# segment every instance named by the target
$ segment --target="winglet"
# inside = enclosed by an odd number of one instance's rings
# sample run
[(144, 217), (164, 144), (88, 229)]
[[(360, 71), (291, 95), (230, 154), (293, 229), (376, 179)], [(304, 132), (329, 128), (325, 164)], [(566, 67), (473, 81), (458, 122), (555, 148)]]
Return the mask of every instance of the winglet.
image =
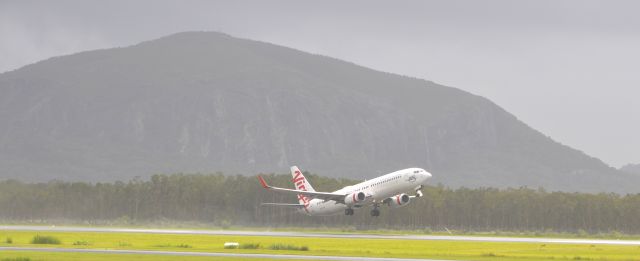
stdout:
[(270, 188), (270, 187), (263, 178), (259, 175), (257, 176), (263, 188), (267, 189)]

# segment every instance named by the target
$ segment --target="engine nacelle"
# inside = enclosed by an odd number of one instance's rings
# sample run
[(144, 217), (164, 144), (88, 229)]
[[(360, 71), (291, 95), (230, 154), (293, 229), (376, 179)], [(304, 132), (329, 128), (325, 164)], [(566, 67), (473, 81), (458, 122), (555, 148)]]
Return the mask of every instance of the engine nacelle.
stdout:
[(408, 195), (403, 193), (389, 198), (386, 200), (389, 207), (396, 208), (405, 206), (409, 204), (411, 197)]
[(351, 206), (360, 204), (364, 202), (366, 198), (366, 196), (364, 192), (354, 192), (354, 193), (347, 195), (344, 200), (346, 205)]

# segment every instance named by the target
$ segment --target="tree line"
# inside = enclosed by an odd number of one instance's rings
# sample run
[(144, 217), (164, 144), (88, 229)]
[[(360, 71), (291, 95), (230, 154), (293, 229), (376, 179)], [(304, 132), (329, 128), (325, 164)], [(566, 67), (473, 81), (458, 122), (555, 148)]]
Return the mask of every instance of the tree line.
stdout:
[[(262, 190), (255, 176), (229, 175), (217, 174), (189, 174), (155, 175), (147, 180), (136, 178), (127, 182), (97, 183), (50, 181), (46, 183), (26, 183), (12, 180), (0, 181), (0, 220), (11, 221), (55, 220), (89, 221), (102, 220), (128, 220), (141, 223), (157, 220), (188, 221), (210, 223), (221, 225), (341, 227), (405, 229), (425, 229), (440, 230), (444, 228), (462, 230), (485, 231), (499, 230), (576, 232), (580, 231), (608, 233), (613, 231), (638, 234), (640, 229), (640, 194), (621, 195), (612, 193), (590, 194), (583, 193), (549, 192), (542, 189), (518, 188), (503, 189), (489, 188), (461, 188), (453, 189), (442, 186), (427, 186), (423, 191), (425, 197), (412, 199), (409, 206), (397, 209), (381, 208), (382, 215), (376, 218), (369, 216), (369, 208), (357, 210), (355, 216), (310, 217), (299, 214), (288, 208), (260, 207), (261, 202), (275, 202), (298, 203), (294, 196)], [(358, 182), (353, 180), (329, 178), (305, 173), (307, 177), (317, 190), (330, 191)], [(291, 176), (270, 174), (265, 176), (274, 186), (292, 187)]]

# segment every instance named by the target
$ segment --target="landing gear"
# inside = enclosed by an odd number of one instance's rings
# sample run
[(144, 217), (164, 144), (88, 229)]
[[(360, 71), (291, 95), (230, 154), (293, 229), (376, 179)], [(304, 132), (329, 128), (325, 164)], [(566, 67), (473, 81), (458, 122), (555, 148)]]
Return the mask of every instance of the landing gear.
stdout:
[(354, 209), (350, 208), (346, 208), (348, 209), (345, 209), (345, 215), (350, 216), (354, 214)]
[(370, 213), (372, 215), (370, 216), (377, 217), (380, 215), (380, 210), (376, 209), (378, 208), (373, 208), (375, 209), (372, 209)]
[(423, 192), (422, 191), (423, 185), (419, 185), (421, 186), (416, 187), (415, 192), (416, 190), (416, 196), (414, 197), (421, 197), (423, 196)]

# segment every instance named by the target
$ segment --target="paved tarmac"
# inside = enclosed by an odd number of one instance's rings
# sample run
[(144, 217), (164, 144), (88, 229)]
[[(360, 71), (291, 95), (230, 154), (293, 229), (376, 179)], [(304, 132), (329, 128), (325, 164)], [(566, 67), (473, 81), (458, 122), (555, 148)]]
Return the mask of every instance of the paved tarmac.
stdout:
[(144, 229), (122, 228), (90, 227), (26, 226), (0, 226), (0, 230), (42, 231), (79, 232), (105, 232), (116, 233), (120, 232), (139, 233), (168, 234), (216, 235), (264, 236), (293, 237), (343, 238), (384, 239), (428, 240), (468, 241), (481, 242), (512, 242), (545, 243), (580, 244), (628, 245), (636, 245), (640, 246), (640, 240), (622, 240), (600, 239), (572, 239), (550, 238), (499, 237), (463, 236), (418, 235), (382, 235), (360, 234), (338, 234), (291, 232), (257, 231), (210, 230), (185, 230), (163, 229)]
[(253, 258), (266, 259), (282, 259), (323, 260), (346, 261), (357, 261), (361, 260), (366, 261), (419, 261), (447, 261), (445, 260), (421, 259), (391, 258), (354, 257), (332, 256), (291, 255), (263, 254), (222, 253), (204, 252), (190, 252), (168, 251), (127, 250), (90, 249), (49, 248), (15, 247), (0, 247), (0, 251), (27, 251), (67, 253), (83, 253), (106, 254), (130, 254), (153, 255), (178, 256), (194, 256), (217, 257), (231, 257), (241, 259)]

